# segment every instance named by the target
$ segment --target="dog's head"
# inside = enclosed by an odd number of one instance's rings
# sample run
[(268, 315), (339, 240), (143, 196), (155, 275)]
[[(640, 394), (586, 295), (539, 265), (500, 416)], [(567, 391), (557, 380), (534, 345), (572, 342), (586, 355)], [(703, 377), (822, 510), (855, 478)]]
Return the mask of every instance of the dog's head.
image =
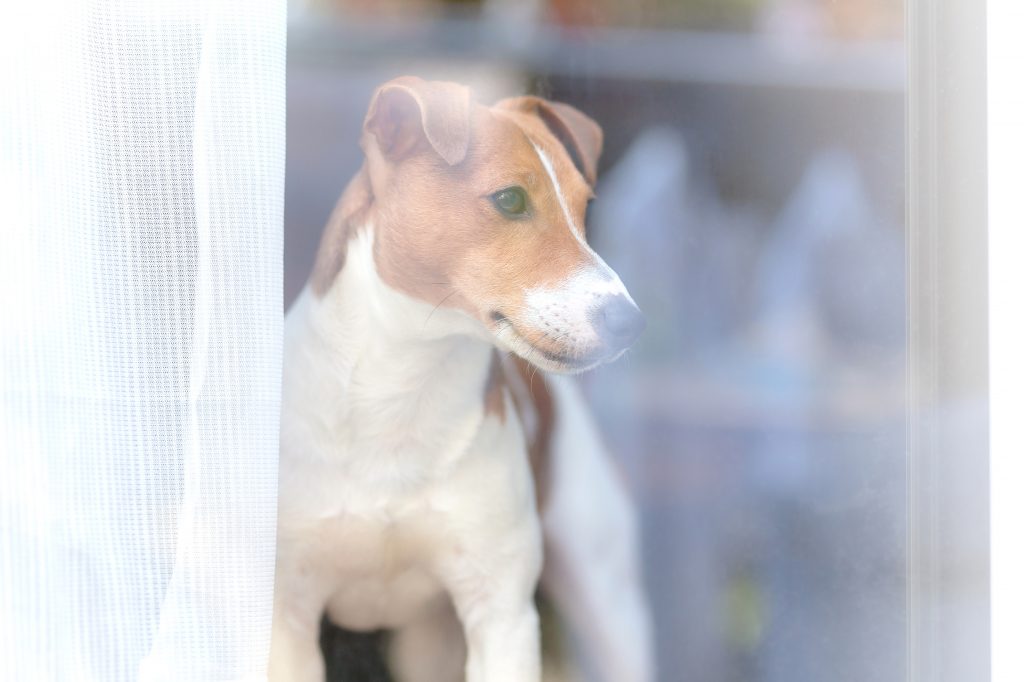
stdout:
[(432, 304), (459, 309), (479, 322), (499, 347), (512, 351), (543, 369), (560, 372), (581, 371), (618, 357), (634, 342), (644, 328), (645, 320), (618, 277), (586, 243), (585, 215), (592, 193), (603, 136), (599, 125), (573, 107), (535, 97), (516, 97), (487, 108), (472, 101), (467, 87), (406, 77), (387, 82), (375, 92), (365, 119), (361, 144), (365, 152), (375, 243), (375, 262), (380, 278), (390, 286)]

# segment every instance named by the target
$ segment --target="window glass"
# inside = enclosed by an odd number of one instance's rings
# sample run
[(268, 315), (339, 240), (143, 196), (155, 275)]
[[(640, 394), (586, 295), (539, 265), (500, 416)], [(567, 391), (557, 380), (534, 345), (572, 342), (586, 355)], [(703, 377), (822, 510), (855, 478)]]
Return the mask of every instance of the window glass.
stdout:
[[(648, 330), (626, 357), (579, 378), (639, 512), (644, 582), (652, 608), (658, 679), (872, 682), (904, 680), (907, 651), (906, 276), (903, 4), (897, 0), (688, 0), (631, 2), (555, 0), (469, 2), (320, 0), (294, 10), (289, 40), (285, 298), (292, 301), (306, 281), (323, 225), (342, 188), (362, 163), (358, 132), (374, 87), (403, 73), (467, 82), (482, 102), (528, 92), (575, 105), (602, 125), (605, 141), (598, 184), (587, 222), (588, 240), (621, 277), (648, 318)], [(365, 646), (351, 638), (328, 646)]]

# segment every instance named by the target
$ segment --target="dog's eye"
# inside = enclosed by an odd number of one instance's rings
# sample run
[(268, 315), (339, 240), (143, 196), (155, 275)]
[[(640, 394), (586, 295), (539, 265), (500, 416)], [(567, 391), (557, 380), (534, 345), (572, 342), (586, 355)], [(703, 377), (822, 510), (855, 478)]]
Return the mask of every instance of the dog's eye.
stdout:
[(491, 198), (497, 208), (504, 214), (511, 217), (522, 215), (526, 210), (527, 206), (526, 193), (521, 187), (511, 187), (499, 191), (493, 194)]

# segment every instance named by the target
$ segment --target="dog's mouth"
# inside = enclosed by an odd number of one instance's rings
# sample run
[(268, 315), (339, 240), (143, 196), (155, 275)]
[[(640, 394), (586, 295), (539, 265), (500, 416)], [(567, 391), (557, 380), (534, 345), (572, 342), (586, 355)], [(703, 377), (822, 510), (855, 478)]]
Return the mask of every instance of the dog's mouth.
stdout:
[[(571, 372), (577, 372), (585, 370), (599, 363), (590, 357), (581, 357), (567, 353), (549, 350), (529, 341), (526, 336), (519, 331), (514, 323), (506, 315), (494, 309), (489, 316), (495, 327), (498, 337), (510, 345), (514, 351), (528, 361), (535, 358), (527, 357), (533, 353), (556, 366), (548, 369)], [(502, 338), (506, 336), (511, 338)]]

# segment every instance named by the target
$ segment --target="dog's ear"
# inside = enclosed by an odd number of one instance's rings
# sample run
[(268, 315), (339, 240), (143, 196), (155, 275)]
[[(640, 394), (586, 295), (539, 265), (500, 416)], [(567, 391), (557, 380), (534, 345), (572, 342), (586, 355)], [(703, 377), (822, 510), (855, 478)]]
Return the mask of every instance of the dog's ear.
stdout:
[(468, 149), (470, 133), (470, 89), (456, 83), (437, 81), (425, 81), (417, 77), (405, 76), (390, 81), (379, 87), (372, 98), (363, 126), (364, 132), (374, 136), (382, 153), (391, 160), (400, 160), (412, 152), (425, 140), (449, 165), (456, 165), (464, 159)]
[(536, 96), (524, 96), (502, 100), (495, 105), (500, 108), (522, 111), (537, 115), (566, 149), (574, 164), (591, 186), (595, 186), (597, 174), (597, 165), (603, 146), (603, 131), (595, 121), (572, 106), (558, 102), (552, 102)]

